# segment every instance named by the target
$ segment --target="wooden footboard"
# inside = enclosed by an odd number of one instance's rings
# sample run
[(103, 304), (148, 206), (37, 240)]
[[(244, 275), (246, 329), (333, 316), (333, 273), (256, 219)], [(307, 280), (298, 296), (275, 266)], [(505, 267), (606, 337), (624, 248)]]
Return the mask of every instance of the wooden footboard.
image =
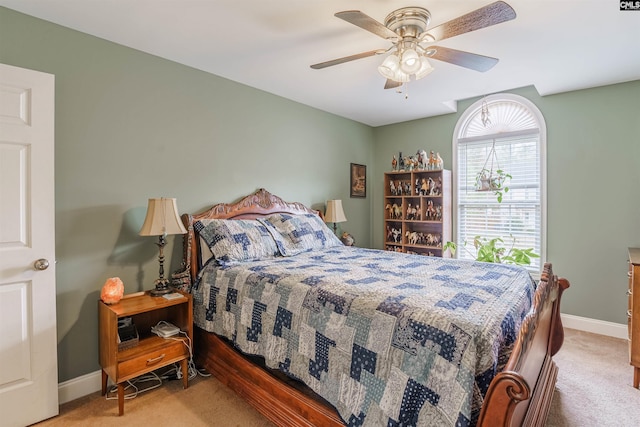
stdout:
[(544, 426), (549, 411), (557, 376), (557, 367), (551, 358), (562, 346), (564, 335), (560, 314), (560, 304), (562, 292), (570, 286), (566, 279), (559, 279), (553, 275), (551, 264), (545, 264), (544, 271), (534, 297), (534, 306), (522, 324), (514, 349), (504, 370), (496, 375), (490, 385), (483, 404), (478, 426)]

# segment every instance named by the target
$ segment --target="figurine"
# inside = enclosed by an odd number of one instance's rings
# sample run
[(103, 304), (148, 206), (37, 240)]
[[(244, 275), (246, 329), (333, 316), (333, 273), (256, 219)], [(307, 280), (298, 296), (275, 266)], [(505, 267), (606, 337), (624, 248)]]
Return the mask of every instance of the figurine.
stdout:
[(443, 168), (443, 161), (438, 151), (436, 154), (436, 168), (440, 170), (444, 169)]
[(416, 156), (410, 156), (407, 161), (408, 163), (408, 167), (409, 171), (411, 171), (415, 169), (418, 169), (418, 164), (419, 164), (418, 160)]
[(437, 221), (441, 221), (442, 219), (442, 207), (439, 205), (436, 206), (435, 219)]
[(407, 242), (412, 245), (415, 245), (418, 241), (418, 233), (414, 231), (411, 231), (407, 230), (405, 234), (406, 239), (407, 237)]
[(411, 205), (413, 204), (409, 203), (407, 209), (406, 219), (409, 220), (416, 220), (417, 210), (417, 208)]
[(389, 210), (389, 219), (401, 219), (401, 208), (395, 202), (393, 205), (389, 204), (385, 205), (385, 209)]
[(419, 150), (416, 154), (418, 161), (418, 169), (422, 169), (423, 170), (427, 168), (427, 164), (428, 160), (427, 154), (425, 150)]
[(427, 195), (429, 195), (429, 186), (428, 182), (426, 178), (422, 178), (421, 183), (421, 185), (420, 194), (424, 196)]
[(432, 196), (437, 195), (435, 192), (435, 181), (430, 177), (427, 178), (428, 186), (428, 191), (427, 195), (431, 195)]
[(395, 243), (399, 243), (401, 239), (401, 230), (394, 228), (391, 229), (393, 236), (393, 240)]
[(355, 241), (353, 237), (348, 233), (347, 232), (343, 232), (341, 239), (342, 243), (346, 246), (353, 246), (355, 245)]
[(410, 164), (410, 158), (408, 157), (404, 157), (402, 160), (402, 171), (409, 170)]
[(442, 178), (438, 176), (438, 180), (435, 184), (434, 190), (434, 195), (441, 195), (442, 193)]
[(397, 168), (398, 163), (395, 155), (394, 154), (392, 161), (392, 169), (394, 172)]
[(436, 215), (436, 211), (432, 200), (427, 201), (426, 216), (426, 220), (430, 221), (435, 220)]
[(412, 171), (413, 167), (412, 158), (409, 156), (405, 158), (405, 169), (408, 171)]
[(433, 150), (430, 151), (430, 156), (428, 162), (428, 169), (431, 170), (435, 170), (437, 161)]

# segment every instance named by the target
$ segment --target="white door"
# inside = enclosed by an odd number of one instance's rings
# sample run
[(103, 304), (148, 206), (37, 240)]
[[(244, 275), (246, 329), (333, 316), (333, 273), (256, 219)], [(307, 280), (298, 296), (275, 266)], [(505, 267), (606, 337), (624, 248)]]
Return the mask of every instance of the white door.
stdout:
[(0, 64), (0, 425), (5, 426), (24, 426), (58, 414), (55, 263), (54, 225), (54, 75)]

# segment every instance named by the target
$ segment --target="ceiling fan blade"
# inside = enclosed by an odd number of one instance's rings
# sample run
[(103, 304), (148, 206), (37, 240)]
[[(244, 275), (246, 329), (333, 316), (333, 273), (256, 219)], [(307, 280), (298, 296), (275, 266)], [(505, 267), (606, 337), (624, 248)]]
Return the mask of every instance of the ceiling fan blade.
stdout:
[(502, 1), (498, 1), (430, 29), (423, 34), (421, 38), (426, 41), (438, 41), (494, 25), (514, 19), (516, 14), (512, 7)]
[(385, 39), (398, 39), (398, 34), (388, 28), (384, 25), (360, 11), (353, 10), (351, 11), (345, 11), (336, 13), (335, 16)]
[(321, 69), (351, 61), (368, 57), (384, 52), (384, 50), (374, 50), (365, 52), (340, 58), (311, 65), (311, 69)]
[(393, 80), (387, 79), (385, 84), (384, 89), (389, 89), (396, 88), (402, 85), (403, 84), (402, 82), (398, 82)]
[(435, 50), (435, 53), (429, 56), (431, 58), (442, 61), (447, 62), (470, 69), (481, 72), (487, 71), (497, 64), (499, 60), (495, 58), (467, 52), (449, 48), (438, 46), (429, 46), (426, 51)]

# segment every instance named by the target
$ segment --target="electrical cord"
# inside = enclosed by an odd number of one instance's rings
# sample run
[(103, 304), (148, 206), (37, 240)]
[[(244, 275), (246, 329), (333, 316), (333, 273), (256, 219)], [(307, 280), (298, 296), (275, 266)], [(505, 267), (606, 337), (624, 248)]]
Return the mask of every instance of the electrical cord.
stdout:
[[(128, 385), (124, 388), (125, 392), (124, 399), (131, 399), (136, 398), (138, 394), (155, 389), (162, 385), (162, 379), (154, 372), (150, 372), (150, 373), (143, 375), (131, 380), (126, 381)], [(117, 399), (117, 386), (113, 386), (108, 392), (105, 396), (106, 400), (113, 400)], [(146, 382), (150, 381), (157, 381), (156, 384), (140, 389), (137, 384)], [(133, 392), (126, 394), (126, 390), (133, 389)]]
[[(183, 334), (186, 339), (171, 337), (165, 339), (171, 339), (179, 341), (182, 341), (189, 351), (188, 372), (188, 379), (191, 380), (199, 375), (205, 377), (211, 376), (210, 374), (203, 371), (197, 369), (193, 360), (193, 354), (191, 344), (191, 340), (187, 333), (183, 331), (180, 331), (179, 334)], [(176, 368), (176, 375), (177, 379), (182, 379), (183, 374), (181, 369), (179, 368), (178, 364), (173, 364)]]

